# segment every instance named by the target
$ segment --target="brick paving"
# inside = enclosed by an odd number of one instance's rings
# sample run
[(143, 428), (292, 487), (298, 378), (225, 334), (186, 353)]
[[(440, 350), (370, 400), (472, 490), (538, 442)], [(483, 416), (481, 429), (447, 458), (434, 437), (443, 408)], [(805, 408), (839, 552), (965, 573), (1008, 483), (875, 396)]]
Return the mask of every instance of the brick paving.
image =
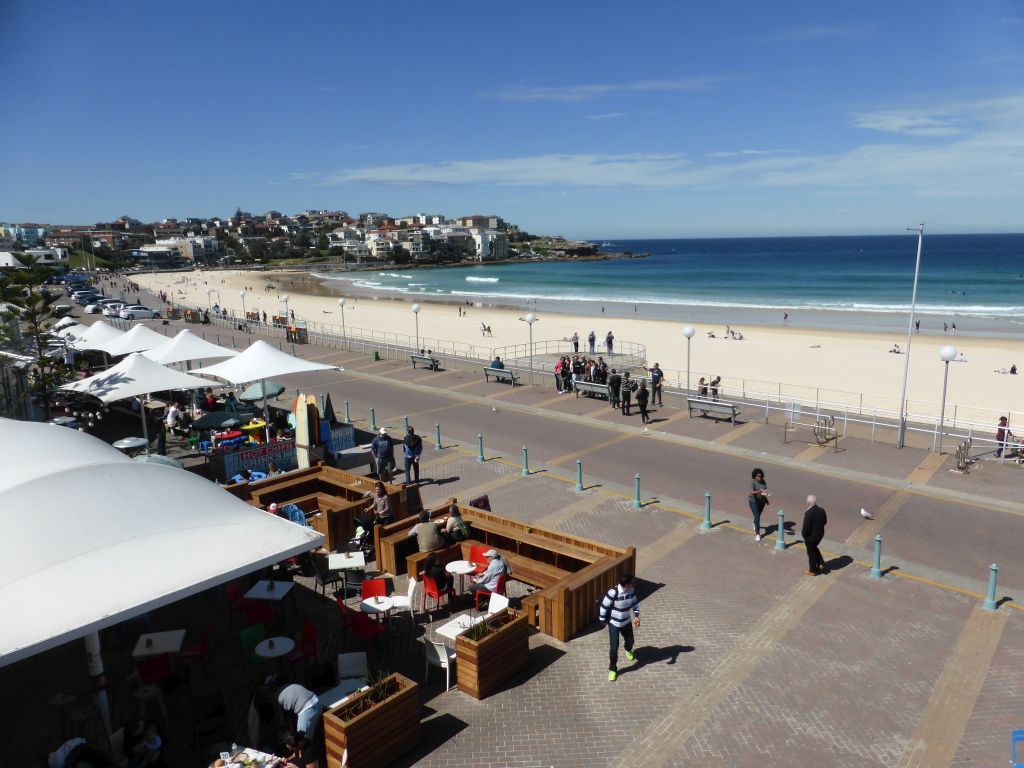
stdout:
[[(856, 510), (882, 507), (928, 453), (858, 442), (847, 454), (821, 454), (806, 468), (789, 460), (807, 446), (782, 446), (780, 425), (754, 429), (728, 446), (669, 442), (620, 431), (637, 422), (568, 396), (540, 410), (521, 410), (553, 398), (548, 387), (480, 402), (495, 389), (479, 382), (449, 393), (443, 387), (470, 384), (475, 374), (415, 375), (393, 361), (370, 366), (356, 355), (307, 348), (310, 357), (347, 360), (362, 373), (296, 377), (288, 385), (330, 392), (340, 415), (346, 398), (360, 427), (367, 426), (369, 405), (377, 405), (378, 422), (393, 427), (408, 413), (425, 439), (423, 496), (428, 504), (487, 492), (495, 512), (602, 541), (637, 547), (643, 618), (634, 665), (620, 656), (620, 679), (607, 683), (607, 637), (596, 625), (566, 644), (534, 634), (530, 670), (482, 703), (443, 687), (443, 673), (432, 668), (423, 689), (424, 739), (397, 764), (432, 766), (770, 765), (895, 766), (932, 721), (963, 729), (963, 737), (937, 765), (1003, 765), (1009, 757), (1010, 730), (1024, 726), (1019, 703), (1024, 687), (1024, 618), (1012, 604), (1000, 607), (1002, 632), (990, 661), (969, 673), (976, 701), (939, 710), (933, 700), (962, 643), (989, 640), (984, 625), (965, 633), (979, 600), (954, 588), (890, 574), (880, 581), (868, 579), (865, 568), (842, 557), (828, 576), (809, 578), (802, 548), (776, 553), (772, 541), (752, 542), (743, 491), (753, 462), (764, 462), (778, 505), (798, 524), (803, 494), (813, 490), (829, 501), (831, 540), (866, 542)], [(989, 466), (965, 478), (940, 471), (927, 480), (928, 498), (911, 491), (877, 526), (908, 574), (918, 565), (946, 585), (1000, 559), (1000, 596), (1022, 586), (1015, 546), (1023, 520), (1007, 487), (1011, 468)], [(188, 627), (190, 642), (208, 625), (214, 627), (211, 665), (192, 664), (165, 693), (171, 728), (165, 757), (170, 766), (203, 765), (189, 728), (198, 695), (219, 693), (229, 714), (220, 739), (243, 741), (246, 703), (267, 669), (238, 658), (238, 622), (229, 627), (226, 607), (215, 590), (150, 615), (152, 630)], [(87, 684), (80, 641), (0, 670), (0, 690), (20, 693), (0, 698), (3, 768), (38, 764), (40, 751), (57, 743), (56, 722), (45, 703), (56, 692), (82, 692)], [(313, 594), (309, 578), (297, 574), (296, 609), (283, 611), (274, 632), (296, 636), (306, 620), (320, 628), (319, 658), (326, 665), (345, 644), (335, 602)], [(131, 668), (130, 650), (142, 626), (104, 632), (104, 658), (115, 689)], [(666, 438), (713, 440), (730, 428), (660, 408)], [(373, 663), (424, 682), (420, 646), (396, 636), (389, 650)], [(714, 491), (714, 518), (733, 521), (709, 533), (699, 532), (691, 515), (700, 511), (707, 487)], [(583, 453), (588, 491), (574, 493), (574, 452)], [(642, 498), (662, 502), (631, 508), (633, 472), (642, 472)], [(418, 620), (419, 638), (448, 617), (444, 611)], [(521, 445), (529, 442), (533, 475), (520, 478)], [(315, 685), (320, 666), (300, 667), (294, 676)], [(476, 463), (476, 432), (485, 432), (487, 462)], [(441, 422), (446, 450), (433, 451), (432, 426)], [(115, 714), (128, 712), (131, 697), (114, 695)], [(971, 492), (967, 505), (945, 491)], [(526, 590), (511, 582), (513, 599)]]

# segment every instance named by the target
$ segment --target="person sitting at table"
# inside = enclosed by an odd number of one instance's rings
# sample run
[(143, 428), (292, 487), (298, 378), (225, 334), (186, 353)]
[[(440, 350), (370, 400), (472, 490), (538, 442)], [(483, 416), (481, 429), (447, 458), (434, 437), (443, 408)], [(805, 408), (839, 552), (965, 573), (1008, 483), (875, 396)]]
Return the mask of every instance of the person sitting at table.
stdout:
[(215, 398), (211, 387), (206, 387), (203, 405), (204, 410), (209, 411), (214, 411), (218, 409), (218, 404)]
[(240, 410), (241, 406), (235, 395), (233, 390), (227, 393), (224, 403), (224, 410), (230, 412), (237, 412)]
[(275, 756), (286, 760), (284, 764), (279, 764), (279, 768), (299, 768), (309, 765), (316, 765), (316, 759), (312, 755), (313, 750), (310, 741), (301, 734), (285, 729), (278, 736), (279, 745), (274, 751)]
[(267, 478), (275, 477), (285, 474), (278, 466), (275, 462), (269, 462), (267, 468)]
[(431, 521), (429, 514), (426, 510), (422, 510), (419, 515), (419, 522), (409, 530), (408, 536), (416, 536), (419, 552), (429, 552), (442, 549), (445, 545), (439, 531), (440, 521)]
[(423, 574), (433, 579), (437, 586), (439, 593), (443, 593), (452, 587), (453, 578), (438, 561), (436, 554), (430, 553), (424, 561), (423, 566)]
[(163, 744), (157, 723), (149, 720), (145, 725), (141, 734), (131, 750), (131, 756), (128, 763), (129, 768), (142, 768), (146, 766), (156, 764), (159, 760)]
[(495, 549), (488, 549), (483, 556), (488, 559), (488, 565), (485, 571), (472, 579), (473, 583), (466, 592), (472, 597), (476, 591), (484, 590), (493, 593), (498, 587), (499, 577), (508, 576), (508, 567), (501, 555)]
[(462, 516), (457, 504), (453, 503), (450, 507), (448, 516), (444, 522), (444, 529), (443, 533), (447, 541), (454, 543), (465, 541), (469, 536), (469, 532), (468, 527)]
[(291, 684), (281, 689), (277, 697), (277, 701), (288, 720), (295, 723), (295, 731), (311, 742), (315, 739), (317, 725), (320, 719), (322, 707), (316, 695), (311, 691), (297, 684)]

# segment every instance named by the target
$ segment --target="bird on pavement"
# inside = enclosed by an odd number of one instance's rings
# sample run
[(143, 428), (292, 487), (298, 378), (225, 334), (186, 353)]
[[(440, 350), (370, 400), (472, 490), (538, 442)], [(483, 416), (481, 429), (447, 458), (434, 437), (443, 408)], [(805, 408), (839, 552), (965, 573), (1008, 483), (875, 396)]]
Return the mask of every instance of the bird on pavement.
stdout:
[(872, 515), (865, 509), (861, 507), (860, 513), (863, 518), (868, 519), (873, 519)]

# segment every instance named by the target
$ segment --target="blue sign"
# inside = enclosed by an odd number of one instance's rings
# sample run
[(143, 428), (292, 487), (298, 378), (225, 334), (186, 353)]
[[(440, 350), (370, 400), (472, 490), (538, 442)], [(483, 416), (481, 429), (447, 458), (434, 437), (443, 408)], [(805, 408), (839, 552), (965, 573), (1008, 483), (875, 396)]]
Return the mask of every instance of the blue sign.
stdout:
[[(1012, 768), (1024, 768), (1024, 730), (1014, 730), (1012, 733), (1012, 758), (1011, 762)], [(1018, 761), (1018, 746), (1022, 747), (1020, 758)]]

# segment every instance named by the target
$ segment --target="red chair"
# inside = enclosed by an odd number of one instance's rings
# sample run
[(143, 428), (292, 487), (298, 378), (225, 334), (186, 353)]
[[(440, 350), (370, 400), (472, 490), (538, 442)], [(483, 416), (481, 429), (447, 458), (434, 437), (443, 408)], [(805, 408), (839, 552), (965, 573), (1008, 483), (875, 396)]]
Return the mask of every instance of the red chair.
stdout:
[(432, 597), (435, 601), (436, 607), (440, 607), (441, 598), (446, 595), (448, 599), (449, 610), (452, 606), (452, 602), (455, 597), (455, 592), (451, 586), (440, 592), (435, 580), (424, 573), (422, 574), (423, 594), (423, 610), (427, 610), (427, 596)]
[[(506, 596), (506, 575), (501, 573), (498, 577), (496, 588), (492, 591), (496, 594)], [(475, 602), (476, 610), (480, 611), (480, 598), (483, 596), (488, 596), (493, 593), (484, 589), (480, 589), (475, 592)]]
[(146, 685), (158, 683), (163, 680), (171, 676), (172, 672), (169, 654), (165, 653), (156, 656), (140, 659), (137, 664), (137, 670), (142, 684)]
[(469, 560), (477, 565), (474, 575), (478, 575), (484, 572), (488, 566), (487, 558), (483, 554), (490, 549), (488, 546), (475, 545), (471, 545)]
[(385, 579), (367, 579), (362, 582), (361, 599), (364, 600), (376, 597), (387, 597), (387, 585)]
[(344, 604), (343, 597), (337, 598), (346, 632), (350, 631), (354, 637), (366, 643), (387, 632), (384, 627), (360, 612), (353, 611)]
[(201, 640), (197, 643), (192, 643), (184, 646), (179, 654), (179, 658), (186, 661), (196, 659), (201, 659), (209, 664), (209, 643), (211, 632), (211, 628), (208, 624), (204, 630)]
[(274, 605), (268, 601), (262, 600), (244, 600), (242, 607), (246, 626), (251, 626), (257, 624), (261, 624), (268, 625), (273, 623), (275, 618)]
[(301, 638), (295, 649), (286, 657), (291, 666), (300, 661), (307, 662), (310, 658), (317, 660), (318, 637), (318, 633), (316, 625), (307, 621), (302, 628)]

